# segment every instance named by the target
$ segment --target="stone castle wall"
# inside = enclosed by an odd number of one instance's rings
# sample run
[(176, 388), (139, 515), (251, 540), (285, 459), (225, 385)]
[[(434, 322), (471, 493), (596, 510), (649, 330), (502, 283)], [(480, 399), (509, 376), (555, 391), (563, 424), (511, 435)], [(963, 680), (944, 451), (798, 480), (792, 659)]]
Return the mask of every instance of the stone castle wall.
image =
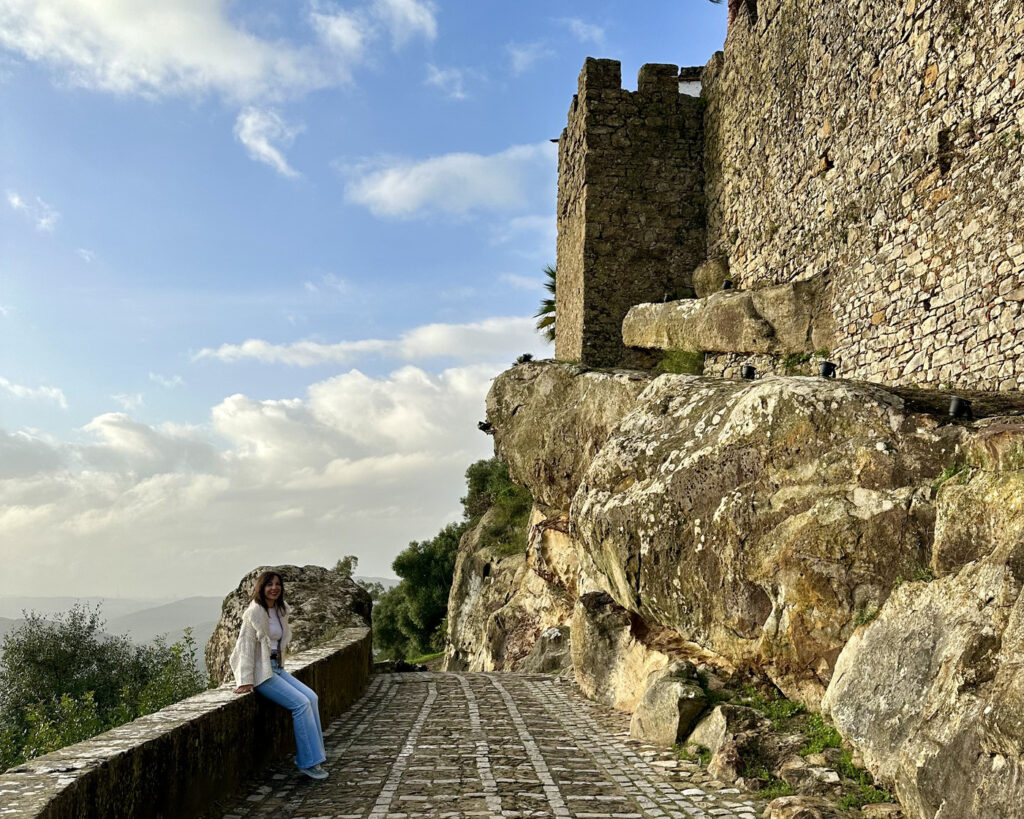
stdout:
[(637, 92), (623, 91), (618, 61), (587, 59), (559, 146), (557, 335), (556, 357), (596, 366), (645, 364), (649, 356), (622, 345), (621, 325), (628, 308), (637, 303), (681, 298), (690, 292), (690, 273), (705, 257), (704, 239), (702, 103), (695, 97), (680, 93), (680, 73), (675, 65), (646, 65), (640, 71)]
[(731, 26), (723, 55), (716, 55), (704, 72), (708, 238), (709, 255), (726, 255), (738, 287), (750, 288), (820, 276), (828, 279), (836, 331), (831, 356), (841, 364), (841, 375), (886, 383), (1015, 390), (1024, 385), (1024, 68), (1024, 1), (1008, 0), (977, 3), (960, 0), (758, 0), (756, 14), (739, 13)]
[[(844, 377), (945, 389), (1020, 389), (1024, 378), (1024, 0), (858, 0), (761, 0), (739, 4), (724, 49), (703, 70), (701, 100), (681, 96), (675, 117), (667, 96), (650, 99), (618, 89), (618, 63), (588, 59), (560, 146), (557, 358), (598, 365), (634, 363), (617, 347), (622, 316), (631, 305), (679, 298), (694, 266), (705, 258), (727, 258), (732, 281), (743, 291), (816, 278), (821, 295), (819, 327), (830, 326), (827, 341), (809, 338), (789, 353), (826, 349)], [(693, 346), (719, 354), (760, 352), (737, 345)], [(648, 83), (669, 79), (670, 67), (648, 66)], [(703, 153), (703, 179), (690, 165)], [(703, 138), (700, 127), (689, 120), (703, 108)]]

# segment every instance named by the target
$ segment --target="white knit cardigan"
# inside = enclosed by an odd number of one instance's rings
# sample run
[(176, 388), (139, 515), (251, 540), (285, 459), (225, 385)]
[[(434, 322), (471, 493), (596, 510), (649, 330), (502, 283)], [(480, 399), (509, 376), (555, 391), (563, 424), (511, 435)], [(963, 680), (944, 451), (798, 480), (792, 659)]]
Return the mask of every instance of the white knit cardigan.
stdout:
[[(268, 611), (256, 601), (252, 601), (242, 616), (242, 621), (238, 637), (230, 658), (230, 664), (235, 678), (236, 686), (251, 685), (257, 686), (272, 676), (270, 656), (273, 641), (270, 636), (270, 619)], [(291, 634), (287, 619), (287, 607), (277, 606), (283, 631), (279, 651), (279, 662), (283, 664)]]

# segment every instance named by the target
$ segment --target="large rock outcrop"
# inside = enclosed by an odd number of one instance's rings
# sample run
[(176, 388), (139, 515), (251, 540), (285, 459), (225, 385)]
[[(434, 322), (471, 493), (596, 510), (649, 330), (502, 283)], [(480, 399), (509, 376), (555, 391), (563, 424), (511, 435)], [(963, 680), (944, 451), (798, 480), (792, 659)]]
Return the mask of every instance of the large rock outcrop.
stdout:
[(250, 603), (254, 582), (261, 572), (271, 570), (277, 572), (283, 580), (287, 601), (291, 609), (289, 622), (292, 632), (291, 652), (298, 652), (331, 640), (347, 628), (370, 625), (372, 604), (369, 593), (352, 580), (326, 568), (312, 565), (302, 566), (283, 565), (257, 567), (244, 576), (235, 590), (224, 598), (221, 617), (206, 647), (206, 666), (211, 682), (218, 685), (231, 677), (229, 659), (239, 631), (242, 614)]
[[(577, 561), (574, 549), (563, 532), (564, 522), (546, 519), (536, 507), (530, 517), (527, 552), (511, 553), (502, 546), (481, 546), (480, 533), (488, 524), (488, 515), (464, 535), (460, 543), (448, 605), (448, 627), (444, 665), (445, 670), (491, 671), (532, 670), (555, 671), (570, 663), (555, 662), (560, 668), (550, 668), (555, 656), (565, 657), (569, 637), (561, 631), (571, 616), (576, 595)], [(560, 637), (542, 638), (554, 629)], [(544, 647), (550, 647), (552, 657), (545, 656)]]
[[(510, 461), (512, 475), (554, 506), (572, 494), (569, 532), (590, 579), (586, 591), (604, 591), (653, 631), (669, 629), (680, 638), (718, 654), (737, 667), (766, 674), (789, 695), (816, 709), (859, 612), (880, 607), (899, 576), (911, 577), (930, 561), (934, 511), (930, 502), (931, 482), (950, 462), (964, 431), (931, 414), (911, 412), (901, 397), (879, 387), (815, 378), (772, 378), (751, 382), (668, 375), (637, 382), (629, 374), (585, 372), (564, 365), (540, 363), (512, 370), (496, 380), (489, 402), (499, 453)], [(579, 429), (584, 444), (572, 444)]]
[(911, 817), (1024, 816), (1024, 679), (1020, 672), (1024, 648), (1024, 483), (1020, 457), (1024, 450), (1024, 424), (995, 421), (985, 424), (966, 446), (966, 464), (938, 489), (936, 535), (932, 565), (935, 581), (906, 583), (893, 593), (875, 620), (855, 634), (843, 650), (822, 705), (848, 741), (854, 745), (876, 777), (892, 786)]

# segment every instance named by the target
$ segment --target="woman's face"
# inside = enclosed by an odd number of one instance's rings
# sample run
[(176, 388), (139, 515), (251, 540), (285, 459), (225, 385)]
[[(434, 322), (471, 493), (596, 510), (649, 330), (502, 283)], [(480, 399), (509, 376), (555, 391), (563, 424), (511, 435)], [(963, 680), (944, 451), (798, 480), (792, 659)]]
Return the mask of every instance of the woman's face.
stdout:
[(276, 576), (272, 576), (266, 583), (263, 588), (263, 593), (264, 597), (269, 604), (275, 604), (280, 597), (282, 588), (281, 579)]

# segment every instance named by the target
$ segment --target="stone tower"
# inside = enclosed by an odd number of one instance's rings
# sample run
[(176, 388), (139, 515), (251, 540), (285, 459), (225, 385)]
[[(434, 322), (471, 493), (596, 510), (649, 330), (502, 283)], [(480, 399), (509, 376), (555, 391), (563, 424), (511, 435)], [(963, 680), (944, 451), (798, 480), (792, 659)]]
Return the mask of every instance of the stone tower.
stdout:
[(694, 84), (673, 65), (649, 64), (640, 68), (637, 92), (622, 90), (620, 62), (587, 58), (579, 77), (579, 82), (559, 144), (559, 167), (556, 313), (557, 317), (556, 357), (593, 366), (642, 366), (651, 364), (651, 353), (625, 347), (621, 340), (622, 321), (631, 306), (644, 302), (658, 302), (692, 295), (690, 272), (704, 260), (706, 225), (704, 201), (703, 143), (703, 107), (699, 98), (679, 91)]

